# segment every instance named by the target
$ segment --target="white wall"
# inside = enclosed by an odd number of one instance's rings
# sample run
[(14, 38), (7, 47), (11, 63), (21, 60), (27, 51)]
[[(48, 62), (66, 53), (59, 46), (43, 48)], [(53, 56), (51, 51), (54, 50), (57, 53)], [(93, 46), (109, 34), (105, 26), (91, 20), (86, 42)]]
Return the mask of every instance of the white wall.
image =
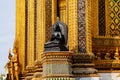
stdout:
[(100, 80), (116, 80), (120, 80), (120, 79), (117, 78), (119, 77), (117, 77), (120, 73), (99, 73), (100, 77)]

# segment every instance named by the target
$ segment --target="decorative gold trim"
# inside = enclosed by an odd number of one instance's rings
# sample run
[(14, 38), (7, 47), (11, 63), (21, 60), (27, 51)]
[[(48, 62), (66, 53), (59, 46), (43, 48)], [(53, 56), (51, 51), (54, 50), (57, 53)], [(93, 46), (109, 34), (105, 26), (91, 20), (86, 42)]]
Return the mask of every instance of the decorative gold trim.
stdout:
[(25, 55), (24, 57), (25, 53), (25, 0), (17, 0), (16, 3), (16, 34), (15, 39), (14, 46), (13, 50), (16, 50), (17, 56), (18, 56), (20, 60), (19, 61), (21, 65), (22, 63), (21, 68), (23, 72), (25, 65)]
[(69, 0), (68, 3), (69, 4), (68, 7), (68, 12), (69, 10), (68, 15), (69, 13), (68, 18), (69, 16), (68, 23), (68, 40), (69, 50), (74, 52), (77, 53), (78, 51), (78, 16), (77, 9), (78, 11), (77, 6), (77, 0)]
[(45, 36), (46, 32), (45, 34), (45, 0), (36, 0), (38, 1), (37, 6), (37, 45), (36, 43), (37, 47), (37, 53), (36, 51), (37, 55), (37, 60), (40, 61), (41, 61), (41, 54), (42, 54), (44, 50)]
[(85, 5), (86, 9), (85, 7), (86, 17), (86, 51), (88, 54), (92, 53), (92, 47), (91, 42), (92, 44), (91, 37), (91, 32), (92, 24), (91, 26), (92, 20), (92, 12), (91, 14), (92, 10), (91, 12), (92, 6), (92, 0), (87, 0), (85, 3), (86, 7)]
[(93, 37), (96, 36), (100, 35), (99, 34), (99, 30), (98, 21), (98, 16), (99, 18), (98, 13), (99, 13), (98, 8), (99, 8), (98, 5), (99, 5), (98, 0), (91, 0), (91, 12), (86, 13), (89, 14), (91, 14), (90, 21), (91, 19), (91, 32), (93, 33), (91, 33)]
[(28, 47), (27, 45), (28, 49), (28, 65), (32, 65), (34, 62), (34, 0), (30, 0), (29, 2), (28, 0)]
[(105, 17), (106, 21), (106, 36), (110, 36), (110, 19), (109, 15), (110, 11), (109, 4), (109, 0), (105, 0), (105, 7), (106, 13), (105, 11), (106, 15), (105, 13), (106, 19)]

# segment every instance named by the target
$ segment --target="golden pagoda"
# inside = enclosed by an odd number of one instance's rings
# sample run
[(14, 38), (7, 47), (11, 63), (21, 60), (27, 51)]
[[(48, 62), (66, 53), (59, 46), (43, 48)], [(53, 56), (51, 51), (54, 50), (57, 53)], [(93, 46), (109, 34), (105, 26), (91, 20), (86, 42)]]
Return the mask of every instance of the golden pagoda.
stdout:
[[(119, 80), (120, 76), (120, 54), (119, 56), (120, 48), (120, 0), (16, 0), (16, 31), (14, 44), (13, 49), (14, 56), (9, 55), (10, 62), (8, 64), (8, 80), (114, 80)], [(49, 41), (50, 41), (51, 37), (51, 31), (53, 24), (57, 21), (57, 17), (59, 17), (59, 20), (67, 25), (68, 31), (68, 39), (67, 46), (69, 50), (70, 51), (55, 51), (45, 52), (44, 49), (44, 44)]]

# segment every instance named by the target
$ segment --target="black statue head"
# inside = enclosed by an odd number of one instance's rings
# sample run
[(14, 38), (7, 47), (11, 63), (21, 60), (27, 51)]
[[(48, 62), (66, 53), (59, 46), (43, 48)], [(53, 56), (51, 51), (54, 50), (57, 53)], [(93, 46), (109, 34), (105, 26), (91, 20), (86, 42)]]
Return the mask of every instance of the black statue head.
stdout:
[(61, 32), (59, 25), (60, 24), (56, 24), (55, 26), (54, 24), (53, 30), (56, 32)]

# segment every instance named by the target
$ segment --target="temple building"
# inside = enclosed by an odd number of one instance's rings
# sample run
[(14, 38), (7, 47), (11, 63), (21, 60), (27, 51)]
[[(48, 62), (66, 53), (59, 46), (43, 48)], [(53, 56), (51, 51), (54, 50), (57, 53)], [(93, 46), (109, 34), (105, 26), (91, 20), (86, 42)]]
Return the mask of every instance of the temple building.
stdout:
[[(7, 79), (10, 80), (120, 80), (120, 24), (120, 0), (16, 0), (16, 31), (14, 43), (13, 50), (14, 55), (12, 57), (11, 51), (9, 51), (9, 61), (7, 64), (8, 70), (8, 74)], [(54, 35), (60, 33), (59, 36), (65, 32), (66, 37), (65, 38), (64, 47), (68, 49), (62, 50), (57, 47), (49, 48), (47, 44), (51, 41), (52, 45), (57, 44), (58, 46), (59, 41), (54, 43), (54, 39), (51, 34), (54, 33)], [(54, 26), (59, 26), (57, 31), (60, 31), (56, 34), (53, 30)], [(67, 28), (65, 31), (64, 29), (65, 24)], [(57, 16), (59, 19), (58, 21)], [(61, 41), (60, 46), (61, 48)]]

